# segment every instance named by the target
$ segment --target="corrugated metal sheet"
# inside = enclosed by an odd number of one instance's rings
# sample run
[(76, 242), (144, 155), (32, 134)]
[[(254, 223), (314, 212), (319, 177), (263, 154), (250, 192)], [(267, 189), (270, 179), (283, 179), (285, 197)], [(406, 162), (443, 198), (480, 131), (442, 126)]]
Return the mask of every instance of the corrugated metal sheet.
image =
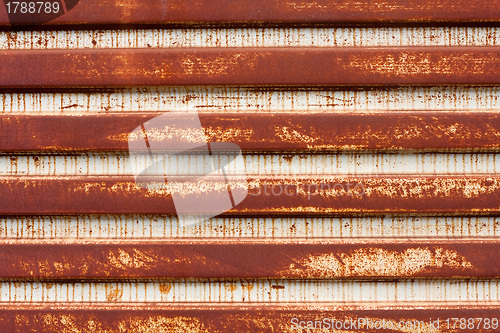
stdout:
[[(311, 332), (460, 332), (461, 318), (483, 318), (474, 322), (473, 332), (499, 332), (498, 317), (500, 312), (499, 276), (495, 254), (499, 251), (498, 137), (494, 122), (499, 108), (500, 87), (449, 86), (457, 81), (431, 87), (258, 89), (250, 87), (130, 87), (116, 90), (6, 90), (0, 95), (3, 155), (0, 157), (2, 212), (15, 215), (0, 218), (0, 329), (7, 332), (295, 332), (301, 330), (296, 324), (335, 319), (338, 323), (364, 318), (373, 322), (372, 327), (305, 328)], [(122, 197), (104, 193), (104, 201), (95, 200), (102, 193), (100, 182), (123, 178), (133, 185), (133, 168), (127, 153), (84, 151), (92, 146), (63, 155), (60, 147), (84, 146), (91, 135), (106, 135), (89, 125), (71, 130), (50, 122), (64, 119), (89, 119), (88, 125), (119, 113), (125, 120), (139, 112), (200, 112), (208, 118), (220, 116), (223, 111), (252, 119), (280, 120), (272, 114), (291, 117), (290, 126), (321, 114), (329, 117), (348, 117), (357, 123), (364, 118), (368, 127), (379, 125), (382, 145), (378, 151), (340, 152), (327, 145), (329, 140), (312, 147), (280, 147), (279, 145), (244, 155), (246, 174), (254, 178), (281, 182), (288, 178), (376, 179), (385, 192), (390, 179), (396, 192), (370, 206), (379, 216), (367, 211), (363, 201), (356, 208), (366, 216), (338, 213), (346, 207), (327, 200), (308, 203), (313, 208), (331, 209), (316, 216), (290, 214), (294, 207), (304, 207), (304, 201), (293, 201), (283, 211), (287, 216), (263, 213), (260, 217), (236, 216), (217, 217), (196, 225), (180, 226), (176, 216), (154, 215), (154, 208), (138, 205), (135, 199), (125, 206)], [(488, 46), (497, 50), (500, 30), (495, 27), (392, 27), (392, 28), (191, 28), (192, 29), (69, 30), (0, 32), (0, 44), (5, 54), (19, 48), (23, 55), (32, 49), (153, 48), (180, 47)], [(406, 140), (406, 151), (384, 151), (391, 148), (385, 128), (402, 128), (413, 118), (417, 129), (426, 130), (434, 123), (434, 127), (418, 137), (423, 141)], [(70, 183), (77, 181), (99, 180), (94, 191), (75, 197)], [(200, 174), (205, 170), (188, 158), (179, 157), (180, 170)], [(143, 214), (111, 214), (114, 206), (130, 210), (135, 203)], [(483, 9), (496, 20), (495, 2), (482, 3)], [(262, 207), (287, 203), (279, 199), (261, 198)], [(448, 133), (439, 127), (440, 121), (448, 120)], [(123, 150), (124, 140), (109, 148)], [(39, 127), (30, 127), (25, 123), (39, 120)], [(49, 192), (47, 188), (28, 185), (60, 186)], [(87, 211), (76, 211), (76, 206), (87, 205)], [(400, 11), (401, 21), (412, 11)], [(401, 117), (399, 124), (384, 117)], [(429, 135), (434, 135), (432, 147), (427, 146)], [(104, 131), (114, 124), (99, 123)], [(474, 21), (474, 16), (456, 17)], [(357, 140), (373, 141), (358, 135)], [(309, 127), (322, 126), (321, 120)], [(352, 139), (357, 130), (350, 129)]]

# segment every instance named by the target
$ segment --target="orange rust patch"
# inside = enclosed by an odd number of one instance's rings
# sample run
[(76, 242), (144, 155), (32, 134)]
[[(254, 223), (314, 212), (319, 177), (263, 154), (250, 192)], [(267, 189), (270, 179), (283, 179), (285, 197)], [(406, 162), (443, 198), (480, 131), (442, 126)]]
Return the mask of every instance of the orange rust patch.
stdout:
[(170, 292), (172, 288), (172, 284), (168, 283), (160, 283), (159, 288), (160, 292), (165, 295), (169, 293)]
[(372, 72), (391, 77), (395, 76), (420, 75), (443, 74), (459, 76), (461, 75), (482, 74), (486, 72), (487, 68), (498, 61), (497, 55), (492, 53), (487, 57), (477, 57), (472, 54), (466, 53), (458, 55), (443, 56), (437, 61), (433, 58), (436, 56), (431, 53), (405, 52), (396, 57), (394, 55), (362, 56), (352, 56), (350, 63), (345, 66), (346, 69), (358, 68), (365, 72)]
[(255, 59), (249, 59), (249, 55), (237, 53), (226, 56), (220, 56), (216, 57), (212, 60), (205, 58), (200, 58), (193, 55), (186, 56), (181, 60), (181, 64), (184, 75), (222, 75), (227, 74), (231, 71), (238, 68), (239, 62), (245, 62), (251, 66)]
[(112, 288), (106, 291), (106, 300), (110, 302), (115, 302), (121, 300), (121, 299), (123, 295), (123, 290), (119, 288)]
[(119, 248), (118, 253), (111, 251), (107, 255), (109, 265), (116, 268), (125, 270), (130, 268), (134, 268), (147, 267), (153, 262), (157, 260), (156, 256), (153, 254), (148, 254), (141, 251), (134, 249), (131, 253)]
[(310, 144), (316, 141), (321, 140), (317, 137), (314, 137), (309, 134), (303, 133), (299, 131), (301, 129), (297, 126), (293, 126), (296, 128), (291, 128), (287, 126), (282, 127), (276, 127), (275, 130), (276, 135), (284, 142), (304, 142)]
[(232, 292), (238, 289), (238, 288), (237, 284), (232, 282), (229, 282), (225, 284), (225, 289), (231, 292)]
[(162, 316), (156, 316), (146, 319), (132, 318), (128, 321), (121, 322), (118, 326), (120, 330), (124, 332), (147, 333), (183, 333), (187, 332), (192, 333), (201, 333), (205, 332), (208, 333), (209, 331), (199, 320), (195, 318), (179, 316), (171, 318)]
[(412, 276), (432, 269), (445, 267), (465, 269), (471, 269), (472, 265), (468, 260), (454, 251), (439, 248), (432, 250), (428, 248), (412, 248), (408, 249), (403, 252), (389, 251), (381, 248), (368, 248), (357, 250), (351, 253), (333, 253), (317, 255), (304, 259), (298, 259), (286, 270), (279, 273), (282, 276), (302, 276), (306, 275), (318, 278), (367, 276), (379, 277), (384, 276)]
[(456, 197), (475, 198), (479, 196), (495, 192), (500, 188), (500, 180), (495, 178), (472, 178), (464, 177), (456, 179), (436, 178), (431, 180), (415, 178), (395, 178), (363, 180), (364, 190), (364, 194), (369, 197), (372, 196), (382, 196), (390, 198), (422, 198), (431, 196), (436, 197)]

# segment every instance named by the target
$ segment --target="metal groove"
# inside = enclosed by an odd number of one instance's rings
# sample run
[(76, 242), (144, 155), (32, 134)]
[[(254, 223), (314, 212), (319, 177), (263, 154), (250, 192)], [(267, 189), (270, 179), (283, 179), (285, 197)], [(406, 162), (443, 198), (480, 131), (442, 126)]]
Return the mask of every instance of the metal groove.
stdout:
[(77, 216), (21, 216), (0, 218), (0, 239), (7, 241), (51, 240), (56, 241), (94, 240), (125, 241), (141, 240), (146, 241), (189, 239), (212, 240), (237, 239), (258, 241), (262, 238), (271, 242), (275, 239), (300, 240), (339, 238), (346, 240), (354, 239), (383, 240), (388, 238), (399, 239), (411, 239), (417, 241), (423, 238), (459, 240), (463, 238), (474, 238), (478, 243), (482, 240), (496, 240), (500, 234), (500, 217), (424, 217), (420, 216), (400, 217), (358, 217), (336, 218), (329, 217), (313, 218), (280, 217), (274, 218), (212, 218), (195, 225), (180, 227), (178, 218), (173, 216), (157, 215), (79, 215)]
[[(330, 280), (316, 281), (278, 280), (242, 280), (221, 282), (206, 282), (108, 283), (48, 283), (30, 282), (2, 283), (0, 297), (2, 304), (0, 311), (4, 330), (30, 331), (34, 328), (42, 332), (81, 330), (85, 332), (94, 327), (112, 332), (129, 331), (160, 332), (182, 331), (197, 332), (199, 327), (185, 326), (186, 322), (202, 314), (213, 320), (214, 325), (223, 325), (221, 333), (233, 328), (237, 331), (294, 331), (291, 327), (293, 317), (307, 319), (357, 317), (392, 320), (413, 320), (421, 318), (428, 323), (430, 318), (476, 317), (495, 318), (498, 313), (499, 288), (497, 283), (491, 281), (479, 281), (469, 284), (465, 281), (446, 280), (442, 281), (424, 280), (393, 282), (338, 281)], [(427, 324), (422, 332), (450, 332), (446, 328), (430, 330)], [(207, 326), (205, 332), (217, 332), (217, 326)], [(234, 316), (229, 320), (218, 317), (218, 312), (227, 318), (234, 311)], [(400, 332), (419, 332), (418, 330), (404, 329)], [(352, 332), (363, 332), (367, 330), (357, 329)]]
[(411, 46), (496, 46), (500, 36), (500, 27), (489, 27), (440, 26), (436, 27), (387, 27), (369, 28), (363, 27), (341, 28), (326, 27), (316, 28), (290, 27), (284, 28), (221, 28), (213, 29), (209, 28), (199, 29), (111, 29), (97, 30), (55, 30), (0, 31), (0, 49), (71, 49), (88, 48), (92, 49), (107, 48), (140, 48), (203, 47), (316, 47), (342, 47), (351, 46), (364, 47), (369, 46), (373, 47), (388, 46), (398, 47)]
[(144, 282), (131, 281), (113, 282), (99, 282), (89, 281), (65, 283), (57, 282), (24, 281), (4, 282), (0, 283), (0, 300), (3, 305), (29, 303), (35, 305), (45, 302), (54, 307), (61, 303), (76, 306), (132, 306), (154, 304), (173, 306), (198, 302), (204, 305), (220, 305), (231, 302), (238, 304), (263, 304), (267, 306), (286, 303), (303, 304), (327, 303), (341, 306), (364, 305), (369, 306), (399, 304), (401, 308), (419, 304), (434, 304), (445, 303), (457, 305), (485, 305), (500, 304), (500, 280), (407, 279), (400, 281), (377, 281), (348, 279), (338, 280), (257, 280), (238, 280), (213, 281), (191, 280)]
[(98, 111), (107, 112), (134, 112), (138, 110), (142, 112), (179, 112), (216, 113), (224, 112), (239, 113), (254, 113), (327, 112), (349, 113), (354, 112), (369, 113), (382, 113), (390, 111), (402, 111), (421, 110), (438, 112), (446, 111), (489, 112), (500, 109), (500, 87), (468, 87), (462, 86), (446, 87), (408, 87), (361, 90), (329, 90), (325, 89), (307, 90), (281, 90), (234, 87), (184, 86), (186, 87), (142, 87), (124, 88), (114, 91), (59, 92), (0, 93), (0, 109), (5, 113), (28, 114), (52, 114), (56, 112), (63, 114), (84, 114)]
[(196, 5), (183, 1), (164, 2), (159, 0), (127, 1), (115, 0), (104, 3), (97, 0), (63, 0), (64, 10), (51, 11), (47, 14), (22, 14), (7, 6), (0, 11), (0, 25), (38, 25), (42, 24), (55, 25), (96, 25), (131, 24), (202, 23), (313, 23), (331, 24), (338, 23), (380, 23), (403, 22), (420, 23), (441, 22), (498, 22), (500, 3), (496, 0), (491, 1), (477, 0), (442, 0), (438, 1), (420, 0), (361, 1), (353, 2), (343, 0), (331, 1), (322, 0), (313, 2), (300, 0), (296, 1), (275, 0), (270, 2), (265, 0), (252, 1), (248, 0), (235, 0), (230, 3), (210, 0), (197, 1)]
[[(438, 47), (378, 48), (191, 48), (151, 49), (43, 50), (30, 51), (14, 50), (0, 52), (0, 61), (4, 75), (0, 87), (6, 88), (107, 87), (147, 86), (158, 85), (241, 85), (264, 86), (379, 86), (418, 85), (430, 86), (443, 84), (456, 85), (500, 85), (500, 47)], [(30, 72), (23, 69), (30, 68)]]
[[(412, 175), (418, 174), (443, 175), (487, 174), (492, 175), (500, 173), (500, 154), (490, 154), (476, 153), (472, 154), (434, 153), (417, 154), (411, 153), (353, 153), (345, 152), (337, 154), (247, 154), (243, 155), (244, 165), (229, 165), (225, 167), (228, 172), (240, 174), (244, 171), (248, 175), (265, 175), (269, 174), (292, 175)], [(62, 155), (0, 155), (0, 175), (25, 176), (77, 176), (134, 175), (133, 162), (141, 162), (139, 157), (131, 159), (128, 153), (99, 152), (93, 153)], [(194, 159), (187, 155), (171, 156), (164, 161), (165, 170), (169, 170), (169, 174), (203, 175), (210, 171), (201, 158)]]

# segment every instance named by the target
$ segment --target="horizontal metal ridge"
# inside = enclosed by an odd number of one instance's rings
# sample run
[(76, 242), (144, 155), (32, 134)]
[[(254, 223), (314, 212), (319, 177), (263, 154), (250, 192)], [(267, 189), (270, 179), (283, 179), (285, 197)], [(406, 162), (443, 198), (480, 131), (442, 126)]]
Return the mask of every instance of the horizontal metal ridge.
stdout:
[(498, 332), (498, 314), (500, 307), (496, 305), (474, 305), (470, 304), (455, 306), (446, 305), (418, 306), (378, 306), (374, 305), (362, 306), (331, 305), (327, 304), (309, 305), (255, 305), (251, 306), (234, 304), (222, 307), (209, 304), (182, 306), (137, 305), (133, 307), (106, 307), (107, 303), (102, 305), (83, 308), (69, 306), (65, 309), (44, 304), (36, 307), (28, 307), (11, 306), (0, 309), (3, 319), (0, 323), (0, 329), (15, 332), (34, 331), (38, 332), (71, 331), (90, 331), (96, 329), (108, 332), (249, 332), (295, 332), (299, 330), (305, 331), (338, 332), (354, 333), (359, 332), (375, 332), (379, 330), (403, 332), (456, 332), (462, 318), (466, 328), (470, 317), (475, 332)]
[(456, 85), (500, 85), (500, 47), (410, 47), (324, 48), (279, 48), (180, 48), (47, 50), (9, 50), (0, 52), (0, 60), (3, 76), (0, 87), (9, 88), (113, 87), (167, 85), (236, 85), (259, 86), (345, 86)]
[[(390, 111), (385, 113), (346, 113), (326, 112), (320, 113), (302, 112), (272, 114), (266, 113), (202, 113), (199, 116), (202, 128), (208, 142), (231, 142), (237, 144), (243, 151), (262, 152), (296, 151), (301, 152), (358, 151), (426, 151), (500, 152), (500, 112), (456, 112), (414, 110), (407, 112)], [(45, 154), (49, 152), (116, 151), (126, 151), (129, 147), (130, 135), (135, 128), (163, 113), (156, 112), (144, 113), (137, 112), (115, 113), (56, 114), (51, 115), (5, 114), (0, 115), (0, 129), (2, 136), (0, 152), (37, 152)], [(189, 114), (169, 112), (169, 119), (182, 122)], [(148, 132), (161, 134), (164, 129), (161, 124), (149, 126)], [(191, 128), (184, 128), (179, 135), (184, 135), (188, 141)], [(155, 140), (155, 136), (148, 134), (149, 140)]]
[(281, 240), (260, 238), (251, 240), (205, 240), (201, 239), (167, 240), (9, 240), (0, 242), (0, 279), (43, 280), (78, 280), (175, 279), (233, 279), (237, 278), (252, 279), (394, 279), (417, 278), (500, 278), (500, 267), (491, 264), (491, 259), (500, 256), (499, 239), (422, 239), (418, 240), (396, 239), (377, 240), (368, 238), (362, 239)]
[(241, 177), (226, 181), (216, 178), (200, 178), (186, 182), (163, 183), (163, 178), (152, 177), (152, 183), (161, 187), (147, 189), (138, 186), (132, 176), (76, 176), (71, 177), (15, 176), (1, 176), (0, 181), (0, 215), (50, 215), (73, 214), (176, 214), (172, 195), (190, 196), (195, 201), (200, 193), (214, 192), (213, 200), (220, 200), (230, 184), (238, 189), (249, 189), (245, 200), (224, 214), (243, 216), (272, 216), (295, 215), (300, 216), (335, 215), (383, 215), (387, 214), (410, 215), (420, 214), (435, 215), (492, 215), (500, 212), (500, 180), (498, 176), (479, 175), (469, 176), (341, 176), (275, 176), (248, 176), (246, 183)]

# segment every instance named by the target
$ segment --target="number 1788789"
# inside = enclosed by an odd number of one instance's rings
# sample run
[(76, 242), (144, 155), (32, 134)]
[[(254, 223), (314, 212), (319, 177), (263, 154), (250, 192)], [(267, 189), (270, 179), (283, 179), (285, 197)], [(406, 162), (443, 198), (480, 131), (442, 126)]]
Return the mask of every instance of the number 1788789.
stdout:
[(6, 2), (7, 14), (14, 14), (18, 13), (23, 14), (35, 14), (46, 13), (44, 14), (58, 13), (60, 10), (60, 6), (59, 2), (11, 2)]

